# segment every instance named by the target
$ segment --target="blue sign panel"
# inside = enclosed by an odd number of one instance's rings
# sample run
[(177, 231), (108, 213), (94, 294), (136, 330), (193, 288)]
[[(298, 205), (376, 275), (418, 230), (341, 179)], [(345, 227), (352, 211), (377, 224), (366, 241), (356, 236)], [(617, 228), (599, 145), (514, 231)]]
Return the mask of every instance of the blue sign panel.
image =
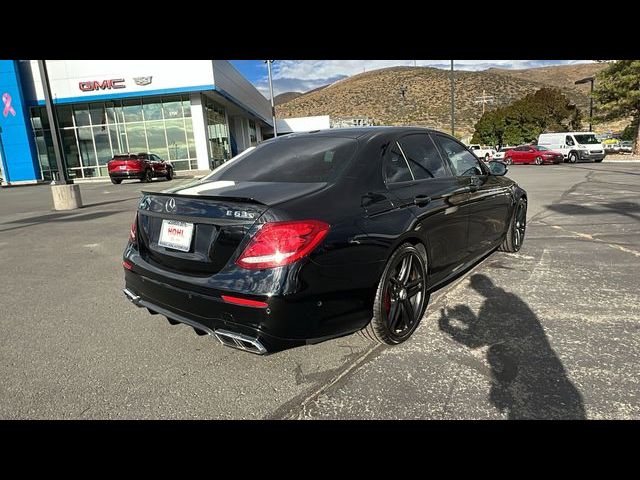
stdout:
[(25, 104), (21, 86), (18, 61), (14, 60), (0, 60), (0, 145), (3, 164), (3, 174), (6, 182), (32, 181), (40, 179), (40, 174), (35, 145), (31, 130), (29, 112)]

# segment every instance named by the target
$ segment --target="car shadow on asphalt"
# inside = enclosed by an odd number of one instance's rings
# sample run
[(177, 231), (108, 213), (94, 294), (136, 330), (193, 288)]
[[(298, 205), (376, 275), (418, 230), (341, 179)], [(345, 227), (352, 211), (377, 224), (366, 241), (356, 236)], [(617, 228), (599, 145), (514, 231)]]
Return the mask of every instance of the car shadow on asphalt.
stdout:
[[(25, 224), (15, 226), (7, 228), (0, 228), (0, 233), (37, 226), (47, 222), (60, 223), (86, 221), (102, 218), (128, 211), (129, 210), (117, 210), (113, 211), (102, 211), (79, 214), (75, 210), (73, 214), (51, 214), (38, 217), (33, 217), (30, 219), (25, 219), (18, 221), (10, 222), (6, 222), (0, 225), (8, 224), (23, 223)], [(25, 223), (31, 220), (32, 223)]]
[(566, 215), (605, 215), (613, 212), (630, 218), (636, 221), (640, 221), (640, 215), (636, 214), (640, 212), (640, 205), (630, 202), (610, 202), (608, 203), (599, 203), (597, 208), (576, 204), (568, 203), (549, 205), (546, 208), (552, 211)]
[(474, 274), (470, 279), (472, 288), (486, 299), (477, 316), (465, 303), (441, 311), (438, 328), (457, 342), (472, 349), (488, 347), (486, 358), (491, 370), (489, 401), (510, 419), (586, 419), (582, 396), (570, 380), (560, 360), (548, 341), (541, 323), (535, 314), (521, 298), (493, 284), (490, 278), (482, 274)]

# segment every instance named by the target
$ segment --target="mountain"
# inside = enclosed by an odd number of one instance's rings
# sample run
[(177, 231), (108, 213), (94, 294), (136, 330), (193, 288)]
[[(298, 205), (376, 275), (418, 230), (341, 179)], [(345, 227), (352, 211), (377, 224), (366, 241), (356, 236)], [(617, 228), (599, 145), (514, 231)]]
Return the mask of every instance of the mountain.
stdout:
[(577, 80), (596, 75), (608, 66), (603, 63), (590, 63), (586, 64), (565, 65), (512, 70), (506, 69), (492, 68), (485, 71), (488, 73), (494, 73), (524, 80), (527, 80), (550, 86), (559, 88), (565, 92), (569, 98), (582, 108), (587, 108), (589, 103), (590, 83), (576, 85), (573, 83)]
[(290, 101), (304, 94), (301, 92), (285, 92), (274, 96), (274, 103), (275, 105), (279, 105)]
[[(450, 71), (427, 67), (392, 67), (354, 75), (322, 88), (298, 96), (277, 106), (277, 114), (280, 118), (319, 115), (330, 115), (333, 120), (343, 117), (363, 116), (372, 117), (376, 124), (393, 125), (414, 125), (427, 126), (446, 131), (450, 130)], [(541, 88), (551, 86), (557, 87), (582, 109), (588, 108), (588, 85), (574, 85), (573, 81), (595, 73), (606, 66), (599, 64), (588, 64), (520, 70), (491, 69), (479, 72), (455, 71), (456, 111), (456, 134), (472, 135), (474, 125), (482, 114), (482, 105), (474, 102), (484, 93), (493, 96), (493, 102), (485, 104), (486, 109), (507, 105)], [(401, 90), (405, 91), (403, 100)]]

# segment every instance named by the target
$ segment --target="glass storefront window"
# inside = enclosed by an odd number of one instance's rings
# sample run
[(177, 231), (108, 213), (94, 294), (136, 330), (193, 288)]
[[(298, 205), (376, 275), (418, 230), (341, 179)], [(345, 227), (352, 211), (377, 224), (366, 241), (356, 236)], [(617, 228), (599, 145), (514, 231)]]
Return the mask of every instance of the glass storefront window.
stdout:
[(71, 106), (65, 105), (56, 106), (55, 111), (56, 109), (57, 119), (60, 128), (74, 127), (72, 115), (72, 110)]
[[(128, 99), (67, 105), (56, 105), (56, 114), (60, 123), (62, 143), (70, 178), (86, 178), (109, 175), (105, 164), (116, 154), (145, 152), (149, 151), (172, 162), (176, 170), (196, 169), (197, 165), (193, 127), (190, 115), (190, 103), (188, 94), (140, 99)], [(31, 112), (31, 121), (43, 179), (50, 180), (56, 164), (45, 107), (32, 107)], [(224, 108), (214, 103), (209, 114), (215, 124), (211, 134), (217, 146), (216, 155), (225, 158), (225, 146), (228, 142)]]
[(87, 104), (80, 104), (74, 106), (75, 127), (90, 126), (90, 120), (89, 109)]
[(165, 124), (169, 154), (169, 159), (172, 160), (184, 159), (188, 158), (188, 151), (186, 138), (186, 134), (184, 126), (184, 120), (180, 119), (178, 120), (166, 120)]
[(91, 123), (94, 125), (103, 125), (107, 123), (105, 111), (105, 105), (102, 103), (90, 103), (90, 109)]
[(157, 99), (143, 99), (143, 107), (144, 117), (145, 121), (156, 120), (162, 120), (162, 106), (161, 102)]
[(213, 164), (217, 166), (219, 164), (230, 158), (229, 136), (224, 108), (220, 105), (205, 97), (204, 103), (207, 122), (207, 130), (209, 142), (209, 150)]
[(93, 141), (93, 137), (91, 127), (83, 127), (77, 129), (77, 137), (80, 155), (83, 166), (93, 166), (97, 164), (96, 156)]
[(143, 123), (137, 123), (133, 124), (125, 124), (129, 147), (130, 153), (134, 153), (145, 152), (148, 150), (146, 140), (145, 127)]
[(76, 134), (74, 129), (63, 129), (61, 132), (61, 140), (67, 167), (70, 168), (76, 167), (80, 167), (80, 157), (76, 142)]
[(164, 116), (165, 120), (175, 119), (183, 117), (182, 106), (182, 101), (180, 96), (173, 96), (171, 97), (163, 97), (162, 101), (163, 107)]
[(257, 135), (255, 122), (249, 118), (248, 122), (249, 126), (249, 132), (250, 142), (251, 146), (256, 146), (257, 144)]
[(167, 143), (165, 132), (164, 122), (160, 121), (153, 121), (151, 122), (147, 122), (146, 127), (147, 136), (149, 151), (160, 156), (160, 157), (165, 159), (168, 158)]
[(193, 131), (193, 125), (191, 121), (187, 120), (185, 123), (185, 127), (187, 138), (187, 143), (189, 154), (189, 158), (196, 158), (196, 153), (194, 136)]
[(124, 116), (125, 123), (143, 121), (143, 114), (141, 100), (139, 99), (125, 99), (122, 103), (122, 108)]
[(191, 112), (190, 101), (188, 97), (184, 97), (186, 98), (183, 98), (182, 102), (184, 117), (191, 117)]
[(95, 143), (98, 162), (99, 165), (105, 165), (112, 157), (112, 151), (110, 143), (109, 134), (106, 125), (100, 126), (93, 126), (93, 136)]
[(122, 138), (120, 134), (120, 125), (109, 125), (108, 128), (111, 147), (113, 154), (124, 153), (127, 151), (126, 144), (123, 146), (122, 142)]

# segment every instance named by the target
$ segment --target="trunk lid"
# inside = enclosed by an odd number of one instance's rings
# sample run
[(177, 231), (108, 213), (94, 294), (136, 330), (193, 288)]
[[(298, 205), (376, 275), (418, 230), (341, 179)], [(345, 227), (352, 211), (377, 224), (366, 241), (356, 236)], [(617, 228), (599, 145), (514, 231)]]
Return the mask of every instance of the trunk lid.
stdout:
[[(138, 211), (139, 252), (145, 260), (162, 268), (167, 268), (184, 274), (203, 275), (215, 274), (223, 268), (249, 236), (249, 232), (258, 219), (273, 205), (305, 195), (324, 187), (325, 183), (235, 182), (210, 182), (188, 187), (179, 187), (161, 193), (143, 192)], [(191, 231), (189, 244), (184, 246), (184, 251), (166, 246), (167, 230), (173, 226)]]
[[(138, 242), (140, 253), (145, 260), (159, 267), (187, 274), (203, 275), (216, 273), (224, 267), (256, 221), (268, 207), (250, 199), (230, 198), (201, 198), (161, 193), (144, 193), (138, 211)], [(167, 229), (177, 224), (191, 231), (189, 239), (184, 251), (162, 245), (161, 232), (165, 229), (164, 238)]]

